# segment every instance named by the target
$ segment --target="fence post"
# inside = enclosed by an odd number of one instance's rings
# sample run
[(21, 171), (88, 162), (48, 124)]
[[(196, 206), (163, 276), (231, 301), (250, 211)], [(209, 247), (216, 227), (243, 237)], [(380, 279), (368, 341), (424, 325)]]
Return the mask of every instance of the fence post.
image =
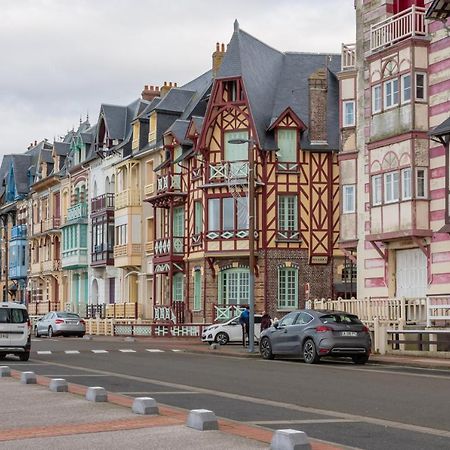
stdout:
[(431, 310), (430, 305), (431, 307), (431, 301), (430, 297), (427, 297), (426, 300), (426, 324), (427, 328), (431, 327)]

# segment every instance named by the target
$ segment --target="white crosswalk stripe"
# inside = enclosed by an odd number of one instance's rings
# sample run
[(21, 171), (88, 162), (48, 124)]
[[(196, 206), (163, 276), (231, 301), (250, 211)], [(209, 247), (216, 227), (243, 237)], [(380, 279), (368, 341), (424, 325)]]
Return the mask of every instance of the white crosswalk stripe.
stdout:
[(52, 354), (52, 351), (37, 351), (37, 354), (43, 355), (47, 355)]
[(108, 351), (106, 350), (90, 350), (94, 353), (108, 353)]
[(127, 353), (135, 353), (136, 351), (137, 350), (129, 349), (119, 349), (120, 352)]
[(172, 349), (172, 352), (182, 352), (182, 350), (180, 349)]
[(153, 353), (160, 352), (164, 352), (164, 350), (156, 349), (146, 349), (146, 351), (151, 352), (155, 352)]
[(66, 350), (65, 353), (68, 354), (78, 354), (81, 352), (77, 350)]

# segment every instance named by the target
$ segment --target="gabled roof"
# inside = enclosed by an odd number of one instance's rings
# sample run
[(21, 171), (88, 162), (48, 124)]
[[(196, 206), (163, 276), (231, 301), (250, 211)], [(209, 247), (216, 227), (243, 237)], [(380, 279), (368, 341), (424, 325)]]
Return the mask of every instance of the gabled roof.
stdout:
[(184, 145), (191, 144), (193, 143), (190, 140), (186, 139), (186, 135), (190, 122), (186, 120), (183, 120), (179, 119), (174, 122), (173, 123), (164, 134), (165, 135), (171, 133), (179, 143)]

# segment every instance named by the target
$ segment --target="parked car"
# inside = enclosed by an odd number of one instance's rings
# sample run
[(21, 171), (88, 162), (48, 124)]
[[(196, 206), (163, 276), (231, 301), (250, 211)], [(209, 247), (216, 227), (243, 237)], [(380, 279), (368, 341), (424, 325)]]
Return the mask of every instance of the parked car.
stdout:
[(35, 336), (38, 337), (45, 335), (49, 337), (60, 335), (65, 336), (75, 335), (76, 336), (83, 337), (85, 333), (85, 321), (77, 314), (69, 312), (59, 311), (52, 311), (47, 314), (38, 320), (35, 329)]
[[(222, 323), (214, 324), (205, 328), (202, 334), (202, 341), (210, 343), (215, 342), (221, 345), (224, 345), (230, 342), (242, 342), (242, 327), (239, 322), (239, 316)], [(259, 341), (261, 319), (262, 315), (255, 315), (255, 340)]]
[(26, 361), (29, 359), (31, 346), (31, 323), (25, 305), (11, 302), (2, 302), (0, 305), (0, 360), (4, 359), (7, 354), (13, 354), (19, 357), (21, 361)]
[(318, 363), (323, 356), (350, 356), (355, 364), (364, 364), (368, 361), (371, 350), (371, 340), (369, 330), (355, 315), (340, 311), (322, 310), (297, 310), (289, 313), (280, 321), (261, 333), (260, 350), (261, 356), (265, 359), (272, 359), (276, 356), (286, 355), (302, 357), (307, 364)]

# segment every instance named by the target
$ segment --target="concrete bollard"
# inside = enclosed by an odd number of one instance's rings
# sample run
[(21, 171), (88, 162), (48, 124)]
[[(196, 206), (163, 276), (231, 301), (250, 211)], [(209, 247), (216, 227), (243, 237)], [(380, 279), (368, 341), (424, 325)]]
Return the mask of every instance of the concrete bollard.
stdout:
[(21, 383), (24, 384), (36, 384), (36, 377), (35, 373), (31, 371), (26, 371), (28, 372), (22, 372), (21, 375)]
[(61, 378), (55, 378), (51, 380), (49, 384), (49, 389), (53, 392), (68, 392), (68, 384), (66, 380)]
[(214, 412), (204, 409), (198, 409), (196, 410), (192, 410), (190, 411), (187, 419), (186, 426), (200, 431), (214, 430), (218, 430), (218, 422)]
[(311, 446), (309, 442), (308, 436), (304, 432), (296, 430), (290, 429), (283, 429), (279, 430), (276, 430), (273, 436), (270, 449), (275, 450), (311, 450)]
[(102, 387), (90, 387), (87, 389), (86, 396), (86, 400), (96, 402), (106, 402), (107, 400), (107, 394), (106, 390)]
[(11, 375), (11, 371), (9, 367), (7, 366), (0, 366), (0, 378), (5, 377), (10, 377)]
[(152, 415), (159, 414), (159, 409), (156, 402), (153, 398), (147, 397), (139, 397), (134, 400), (132, 407), (132, 412), (136, 414), (148, 415)]

